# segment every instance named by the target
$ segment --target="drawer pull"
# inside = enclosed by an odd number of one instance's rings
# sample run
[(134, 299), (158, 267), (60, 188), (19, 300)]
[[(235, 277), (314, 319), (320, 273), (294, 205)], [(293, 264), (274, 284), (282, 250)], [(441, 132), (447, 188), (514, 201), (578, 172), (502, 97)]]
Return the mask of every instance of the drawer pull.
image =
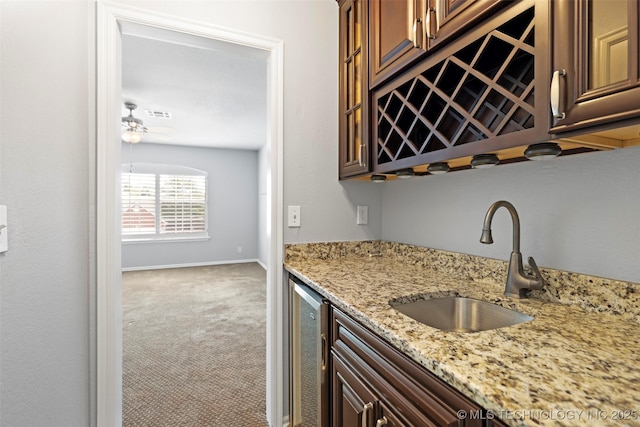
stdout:
[(383, 415), (383, 417), (377, 420), (376, 427), (380, 427), (385, 426), (388, 424), (388, 420)]
[(363, 413), (361, 423), (361, 427), (368, 427), (368, 417), (369, 413), (373, 408), (373, 403), (369, 402), (370, 403), (366, 403), (363, 407)]

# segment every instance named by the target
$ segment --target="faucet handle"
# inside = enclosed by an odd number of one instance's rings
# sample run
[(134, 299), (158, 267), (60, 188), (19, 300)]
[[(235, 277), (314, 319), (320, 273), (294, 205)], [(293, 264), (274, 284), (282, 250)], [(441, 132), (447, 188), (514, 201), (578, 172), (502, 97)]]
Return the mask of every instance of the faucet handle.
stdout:
[(531, 268), (534, 272), (535, 278), (539, 282), (534, 286), (532, 283), (531, 288), (532, 289), (542, 289), (545, 283), (544, 279), (533, 257), (528, 257), (528, 263)]

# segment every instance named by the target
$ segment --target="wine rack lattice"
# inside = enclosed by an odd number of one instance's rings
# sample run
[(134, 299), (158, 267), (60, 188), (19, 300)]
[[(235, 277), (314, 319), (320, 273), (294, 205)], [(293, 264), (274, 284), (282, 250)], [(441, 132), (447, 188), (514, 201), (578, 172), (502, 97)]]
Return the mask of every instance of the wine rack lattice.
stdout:
[(534, 127), (534, 10), (531, 8), (463, 48), (377, 99), (377, 163), (381, 164), (442, 150), (469, 143)]

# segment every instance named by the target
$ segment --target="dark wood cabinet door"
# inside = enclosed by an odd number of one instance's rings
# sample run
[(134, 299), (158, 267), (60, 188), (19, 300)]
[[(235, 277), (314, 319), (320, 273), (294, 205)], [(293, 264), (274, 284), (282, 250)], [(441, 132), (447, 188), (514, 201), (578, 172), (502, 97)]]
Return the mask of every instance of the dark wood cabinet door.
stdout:
[(551, 107), (553, 118), (551, 133), (560, 134), (577, 130), (592, 129), (606, 125), (620, 126), (632, 119), (640, 118), (640, 101), (639, 38), (638, 28), (640, 11), (637, 0), (558, 0), (553, 2), (553, 43), (554, 49), (551, 80)]
[(397, 409), (393, 406), (381, 400), (380, 405), (380, 410), (376, 420), (376, 427), (380, 426), (393, 427), (400, 427), (413, 426), (427, 427), (434, 426), (427, 421), (421, 420), (412, 422), (403, 420), (397, 413)]
[(376, 399), (372, 393), (354, 373), (341, 358), (334, 353), (332, 356), (332, 396), (333, 412), (332, 417), (333, 427), (351, 427), (370, 426), (374, 425), (376, 406)]
[(507, 4), (518, 0), (429, 0), (430, 2), (425, 19), (425, 29), (430, 49), (438, 46), (457, 34), (467, 30), (481, 19), (488, 17), (493, 14), (500, 8)]
[(339, 177), (344, 178), (365, 173), (370, 170), (369, 158), (368, 91), (368, 65), (367, 23), (366, 19), (368, 8), (368, 0), (344, 0), (339, 3), (340, 10), (339, 21), (339, 156)]
[[(398, 351), (354, 320), (333, 307), (332, 312), (332, 352), (334, 389), (334, 423), (344, 420), (362, 420), (363, 406), (370, 402), (374, 405), (374, 420), (371, 425), (381, 425), (411, 427), (452, 427), (461, 425), (462, 421), (457, 416), (458, 411), (479, 413), (481, 408)], [(463, 423), (467, 426), (481, 426), (484, 420), (470, 418)], [(333, 424), (339, 426), (348, 424)]]
[(491, 418), (493, 419), (488, 419), (486, 423), (486, 427), (507, 427), (507, 424), (496, 418)]
[(370, 58), (369, 80), (370, 88), (373, 88), (424, 56), (430, 50), (451, 40), (454, 36), (463, 32), (507, 3), (503, 0), (370, 0), (369, 5), (369, 24)]
[(370, 77), (370, 87), (374, 87), (424, 54), (427, 47), (424, 32), (425, 0), (370, 0), (369, 5)]

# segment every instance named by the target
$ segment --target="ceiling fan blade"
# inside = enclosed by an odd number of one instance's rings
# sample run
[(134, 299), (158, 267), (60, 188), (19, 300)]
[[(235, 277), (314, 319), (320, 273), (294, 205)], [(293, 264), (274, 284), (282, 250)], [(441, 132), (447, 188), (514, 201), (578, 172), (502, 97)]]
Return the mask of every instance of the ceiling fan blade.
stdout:
[(176, 132), (173, 128), (169, 127), (154, 126), (151, 126), (147, 127), (147, 133), (150, 134), (160, 134), (171, 135)]
[(160, 134), (152, 132), (150, 132), (145, 134), (145, 139), (148, 141), (169, 142), (172, 140), (172, 136), (165, 134)]

